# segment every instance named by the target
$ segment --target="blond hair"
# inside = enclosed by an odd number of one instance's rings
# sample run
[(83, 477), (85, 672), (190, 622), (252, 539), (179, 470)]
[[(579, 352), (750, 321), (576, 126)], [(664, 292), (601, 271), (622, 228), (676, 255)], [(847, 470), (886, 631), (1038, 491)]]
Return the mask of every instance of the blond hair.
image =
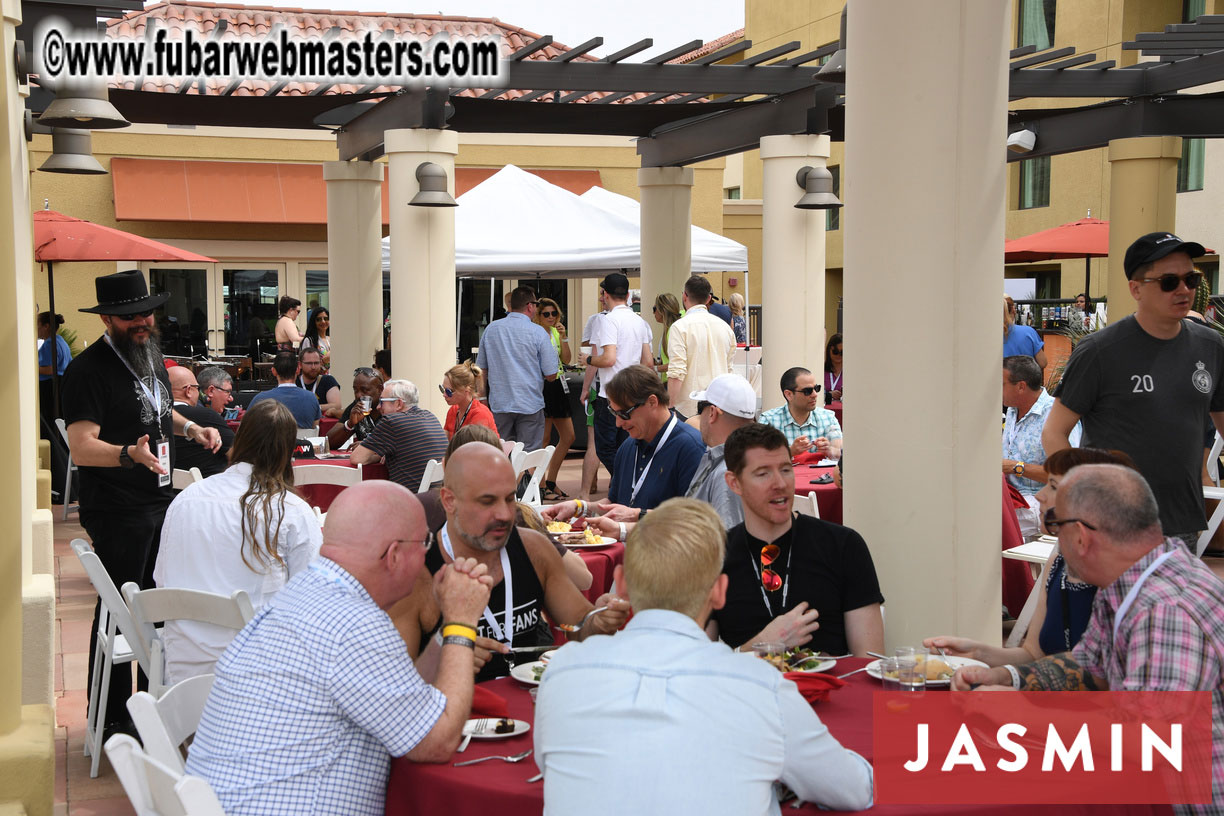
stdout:
[(464, 362), (453, 366), (445, 372), (445, 377), (449, 379), (454, 390), (465, 389), (474, 389), (483, 371), (470, 359)]
[(645, 609), (664, 609), (678, 612), (696, 619), (703, 609), (711, 589), (722, 570), (725, 550), (725, 530), (718, 516), (706, 502), (687, 498), (672, 498), (654, 509), (637, 524), (627, 538), (624, 562), (624, 572), (634, 609), (639, 612)]
[(731, 294), (728, 300), (729, 307), (733, 315), (737, 315), (742, 316), (744, 313), (745, 303), (744, 296), (737, 292)]

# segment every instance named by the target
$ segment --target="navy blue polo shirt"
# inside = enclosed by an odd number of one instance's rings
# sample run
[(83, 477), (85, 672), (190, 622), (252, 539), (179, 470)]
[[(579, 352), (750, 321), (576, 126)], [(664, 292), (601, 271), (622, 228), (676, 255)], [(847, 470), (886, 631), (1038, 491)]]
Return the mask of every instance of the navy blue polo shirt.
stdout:
[[(649, 441), (640, 441), (630, 437), (623, 442), (617, 451), (614, 462), (614, 474), (611, 481), (608, 497), (611, 502), (641, 509), (650, 509), (673, 497), (684, 496), (706, 448), (698, 430), (678, 420), (669, 438), (652, 459), (659, 442), (666, 430), (667, 424)], [(636, 497), (631, 499), (633, 485), (649, 461), (650, 469)]]

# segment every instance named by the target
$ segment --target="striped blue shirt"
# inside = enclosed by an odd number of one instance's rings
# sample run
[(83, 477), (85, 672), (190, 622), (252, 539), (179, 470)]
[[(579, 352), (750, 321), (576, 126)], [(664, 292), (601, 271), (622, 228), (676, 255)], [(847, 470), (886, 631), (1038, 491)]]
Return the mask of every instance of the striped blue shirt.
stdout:
[(446, 708), (446, 696), (420, 678), (391, 620), (350, 573), (322, 556), (296, 577), (240, 632), (216, 665), (216, 679), (188, 757), (187, 772), (208, 780), (227, 814), (336, 814), (376, 816), (383, 813), (390, 757), (404, 755), (425, 737)]

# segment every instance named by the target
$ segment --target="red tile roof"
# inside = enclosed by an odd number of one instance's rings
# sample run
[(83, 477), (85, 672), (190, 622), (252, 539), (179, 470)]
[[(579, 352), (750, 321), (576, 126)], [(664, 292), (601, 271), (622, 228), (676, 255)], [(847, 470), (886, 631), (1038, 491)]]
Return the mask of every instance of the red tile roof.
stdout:
[[(143, 10), (107, 22), (107, 37), (143, 39), (147, 21), (157, 19), (173, 33), (182, 31), (185, 23), (192, 23), (204, 35), (210, 34), (223, 19), (227, 24), (227, 36), (263, 36), (278, 22), (290, 33), (318, 37), (335, 27), (351, 32), (392, 31), (398, 36), (424, 39), (444, 31), (454, 36), (496, 36), (502, 39), (502, 54), (507, 55), (538, 39), (539, 35), (493, 18), (474, 18), (440, 15), (334, 11), (204, 2), (171, 2), (149, 5)], [(147, 79), (137, 88), (135, 81), (115, 82), (111, 86), (134, 90), (176, 92), (179, 82), (162, 79)], [(241, 96), (265, 96), (274, 83), (264, 80), (246, 79), (231, 93)], [(278, 92), (282, 95), (307, 95), (318, 86), (312, 82), (290, 82)], [(569, 50), (565, 45), (555, 43), (532, 54), (529, 59), (551, 59)], [(205, 84), (208, 95), (220, 95), (228, 84), (228, 80), (212, 79)], [(356, 92), (361, 86), (354, 84), (336, 84), (323, 93), (330, 95)], [(524, 95), (526, 91), (509, 89), (498, 98), (511, 99)], [(466, 88), (457, 95), (476, 96), (484, 91)], [(381, 92), (398, 90), (398, 86), (381, 86), (374, 90)], [(603, 93), (592, 93), (582, 100), (587, 101), (601, 97)], [(593, 57), (583, 55), (576, 60), (593, 61)], [(619, 101), (627, 102), (637, 97), (629, 97)]]
[(704, 44), (700, 47), (671, 60), (666, 64), (685, 64), (718, 50), (737, 41), (744, 39), (746, 29), (742, 28)]

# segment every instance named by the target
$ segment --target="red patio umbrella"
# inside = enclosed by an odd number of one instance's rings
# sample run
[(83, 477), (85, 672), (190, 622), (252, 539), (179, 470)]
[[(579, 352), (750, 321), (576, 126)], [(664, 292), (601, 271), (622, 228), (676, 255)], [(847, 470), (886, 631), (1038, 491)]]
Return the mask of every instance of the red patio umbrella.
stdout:
[(1090, 258), (1095, 257), (1106, 257), (1109, 253), (1109, 222), (1087, 217), (1082, 219), (1005, 242), (1005, 262), (1010, 263), (1084, 257), (1085, 261), (1085, 295), (1089, 294)]
[[(151, 239), (64, 215), (58, 212), (47, 209), (33, 213), (35, 260), (47, 263), (49, 307), (54, 320), (55, 311), (53, 277), (53, 261), (174, 261), (215, 262), (215, 259), (190, 252)], [(51, 350), (52, 386), (55, 411), (59, 410), (58, 400), (57, 347), (53, 340)]]

